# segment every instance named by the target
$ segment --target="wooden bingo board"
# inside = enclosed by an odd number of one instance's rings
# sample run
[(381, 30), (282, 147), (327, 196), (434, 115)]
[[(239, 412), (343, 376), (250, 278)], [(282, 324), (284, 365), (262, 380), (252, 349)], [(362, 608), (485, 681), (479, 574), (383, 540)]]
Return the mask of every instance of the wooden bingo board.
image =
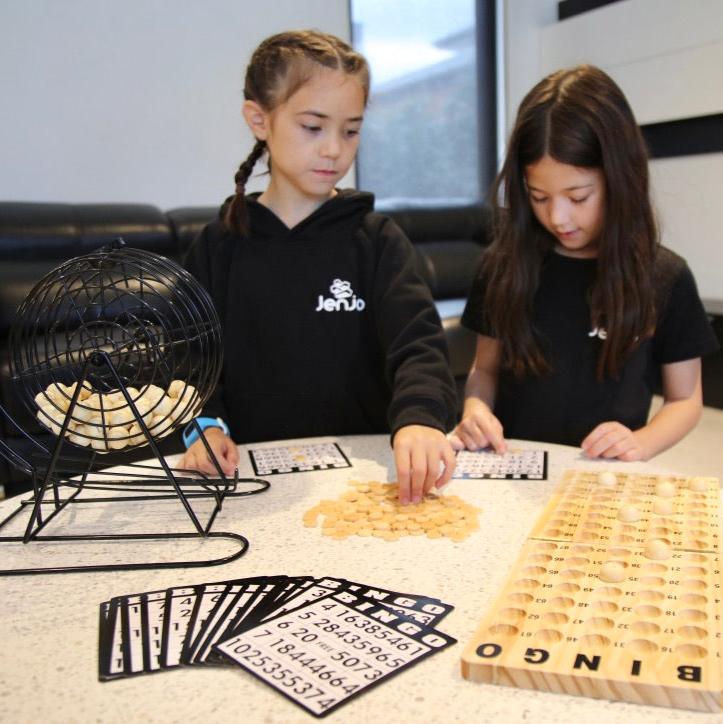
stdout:
[(286, 446), (264, 447), (253, 448), (248, 451), (256, 475), (269, 475), (351, 467), (351, 463), (341, 449), (336, 443), (321, 443), (319, 444), (303, 444)]
[(719, 484), (715, 478), (687, 478), (567, 471), (526, 542), (502, 590), (462, 655), (462, 675), (475, 681), (679, 708), (720, 711), (721, 671), (720, 657), (721, 575), (719, 555)]

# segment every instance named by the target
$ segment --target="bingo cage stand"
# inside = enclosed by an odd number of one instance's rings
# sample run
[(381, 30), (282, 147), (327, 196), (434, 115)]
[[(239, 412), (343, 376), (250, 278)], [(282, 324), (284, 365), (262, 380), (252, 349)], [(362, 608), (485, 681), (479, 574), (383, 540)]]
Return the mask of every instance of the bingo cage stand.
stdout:
[[(129, 247), (120, 239), (96, 251), (67, 261), (43, 277), (19, 307), (10, 335), (10, 369), (13, 385), (24, 408), (56, 437), (48, 447), (14, 420), (0, 405), (0, 418), (21, 443), (12, 447), (0, 437), (0, 455), (32, 480), (32, 494), (0, 523), (0, 543), (178, 540), (192, 538), (225, 538), (238, 549), (226, 557), (191, 561), (119, 562), (0, 570), (1, 575), (146, 569), (218, 565), (238, 559), (248, 550), (248, 540), (237, 533), (210, 531), (226, 497), (252, 496), (269, 488), (266, 479), (226, 477), (195, 418), (214, 392), (221, 371), (222, 345), (220, 322), (208, 293), (185, 269), (165, 257)], [(182, 504), (196, 532), (72, 534), (63, 532), (48, 534), (43, 530), (70, 505), (176, 499)], [(189, 422), (193, 424), (219, 477), (168, 466), (157, 441)], [(127, 452), (147, 445), (160, 466), (122, 461)], [(11, 521), (20, 522), (23, 513), (29, 515), (22, 535), (1, 535)], [(211, 510), (203, 522), (193, 503), (211, 501)]]

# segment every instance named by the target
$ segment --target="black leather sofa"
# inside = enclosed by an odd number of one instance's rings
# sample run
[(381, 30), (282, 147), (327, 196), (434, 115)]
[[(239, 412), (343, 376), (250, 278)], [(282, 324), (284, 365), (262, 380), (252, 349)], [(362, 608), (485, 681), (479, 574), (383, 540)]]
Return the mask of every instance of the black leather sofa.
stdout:
[[(150, 204), (70, 204), (23, 202), (0, 202), (0, 404), (21, 427), (49, 444), (50, 438), (20, 405), (8, 367), (8, 336), (17, 308), (40, 279), (67, 259), (90, 252), (119, 237), (123, 238), (128, 246), (155, 252), (179, 261), (198, 232), (218, 212), (216, 207), (186, 207), (163, 211)], [(488, 217), (482, 205), (453, 208), (397, 210), (388, 211), (408, 234), (419, 255), (420, 267), (438, 304), (449, 342), (452, 369), (461, 389), (473, 353), (474, 336), (459, 325), (459, 315), (476, 269), (480, 252), (488, 240)], [(0, 457), (0, 483), (4, 483), (7, 495), (29, 488), (29, 480)], [(4, 415), (0, 415), (0, 434), (10, 447), (21, 445), (21, 436)], [(164, 453), (180, 449), (178, 434), (164, 440)]]

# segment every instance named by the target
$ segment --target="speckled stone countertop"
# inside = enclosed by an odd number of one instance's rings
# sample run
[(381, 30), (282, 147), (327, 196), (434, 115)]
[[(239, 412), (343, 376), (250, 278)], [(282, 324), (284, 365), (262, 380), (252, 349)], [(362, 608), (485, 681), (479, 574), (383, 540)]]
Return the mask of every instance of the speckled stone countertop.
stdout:
[[(0, 577), (0, 721), (16, 724), (35, 722), (225, 722), (270, 723), (309, 722), (312, 717), (242, 670), (193, 667), (101, 683), (98, 679), (98, 604), (114, 596), (261, 575), (336, 576), (385, 588), (437, 597), (456, 606), (438, 627), (460, 642), (414, 666), (330, 714), (329, 720), (341, 722), (513, 722), (526, 721), (579, 724), (586, 721), (631, 722), (721, 721), (717, 715), (607, 701), (469, 682), (460, 675), (460, 656), (482, 616), (497, 595), (521, 547), (565, 468), (668, 472), (650, 464), (598, 463), (583, 459), (577, 449), (524, 442), (524, 447), (549, 450), (548, 480), (542, 482), (454, 480), (446, 490), (481, 508), (480, 529), (462, 542), (416, 536), (389, 543), (369, 536), (335, 540), (302, 525), (302, 514), (323, 498), (337, 498), (348, 480), (394, 480), (393, 460), (386, 435), (323, 439), (338, 442), (353, 464), (352, 468), (270, 476), (271, 488), (261, 495), (227, 500), (212, 529), (240, 533), (251, 542), (247, 554), (232, 563), (214, 567)], [(138, 503), (95, 503), (64, 511), (55, 524), (64, 531), (125, 532), (145, 527), (193, 531), (179, 501)], [(1, 543), (2, 568), (63, 564), (70, 560), (103, 561), (139, 556), (139, 551), (108, 543), (37, 543)], [(224, 542), (194, 541), (189, 544), (169, 541), (146, 544), (144, 553), (166, 560), (206, 553)], [(241, 475), (253, 476), (248, 456), (242, 447)], [(0, 503), (3, 517), (15, 507), (17, 499)], [(2, 534), (17, 535), (17, 527)], [(211, 556), (225, 553), (214, 549)]]

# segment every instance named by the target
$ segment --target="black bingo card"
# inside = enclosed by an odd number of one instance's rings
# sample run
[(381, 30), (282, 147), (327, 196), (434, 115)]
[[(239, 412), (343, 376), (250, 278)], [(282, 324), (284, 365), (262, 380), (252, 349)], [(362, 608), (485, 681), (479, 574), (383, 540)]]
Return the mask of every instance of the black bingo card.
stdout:
[(310, 471), (351, 467), (351, 463), (341, 449), (336, 443), (307, 444), (273, 447), (261, 447), (249, 449), (249, 455), (256, 475), (263, 476), (286, 473), (293, 473)]
[(320, 717), (412, 664), (455, 641), (434, 628), (453, 608), (451, 604), (422, 594), (402, 593), (340, 578), (275, 575), (208, 583), (115, 597), (99, 605), (99, 679), (105, 681), (186, 666), (242, 666), (312, 714)]
[(327, 715), (346, 702), (408, 667), (456, 642), (452, 637), (416, 622), (408, 617), (344, 589), (317, 599), (244, 631), (216, 646), (217, 650), (318, 718)]
[[(346, 588), (356, 595), (377, 602), (385, 607), (402, 614), (429, 627), (434, 627), (455, 607), (438, 599), (412, 594), (400, 593), (341, 579), (327, 577), (316, 581), (313, 589), (323, 591), (323, 596), (331, 591)], [(277, 611), (283, 613), (286, 609)]]
[(547, 478), (547, 452), (539, 450), (512, 450), (502, 455), (489, 450), (475, 451), (464, 450), (457, 453), (457, 461), (455, 471), (453, 475), (454, 479), (508, 479), (531, 480), (543, 480)]

